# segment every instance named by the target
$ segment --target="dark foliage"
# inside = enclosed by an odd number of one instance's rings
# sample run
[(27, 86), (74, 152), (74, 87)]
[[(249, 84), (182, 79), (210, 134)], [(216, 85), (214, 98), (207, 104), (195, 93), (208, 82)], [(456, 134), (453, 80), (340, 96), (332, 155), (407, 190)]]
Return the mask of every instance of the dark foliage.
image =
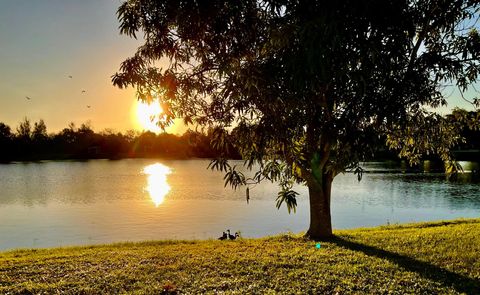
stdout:
[(0, 122), (0, 162), (58, 159), (91, 159), (106, 158), (111, 159), (126, 158), (149, 157), (184, 158), (196, 157), (201, 158), (213, 158), (221, 154), (227, 154), (231, 158), (239, 158), (238, 154), (233, 147), (223, 152), (212, 147), (210, 143), (214, 132), (210, 130), (204, 133), (190, 130), (180, 136), (166, 133), (156, 134), (148, 131), (141, 133), (133, 131), (129, 131), (124, 134), (112, 131), (108, 129), (99, 133), (94, 132), (88, 124), (83, 124), (78, 128), (72, 123), (61, 131), (54, 134), (48, 134), (46, 124), (41, 120), (35, 123), (32, 132), (30, 121), (26, 118), (20, 123), (16, 133), (12, 133), (11, 128), (7, 125)]

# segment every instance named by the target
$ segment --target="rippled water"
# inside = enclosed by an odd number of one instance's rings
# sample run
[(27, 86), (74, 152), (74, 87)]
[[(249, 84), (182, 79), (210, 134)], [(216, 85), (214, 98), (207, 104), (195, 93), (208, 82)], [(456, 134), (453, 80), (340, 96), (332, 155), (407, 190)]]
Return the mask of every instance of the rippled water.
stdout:
[[(308, 198), (305, 187), (296, 187), (299, 195), (297, 214), (288, 215), (286, 208), (275, 209), (277, 187), (273, 184), (263, 184), (252, 188), (250, 204), (246, 203), (244, 190), (236, 191), (223, 187), (223, 173), (206, 170), (208, 160), (180, 160), (130, 159), (116, 161), (102, 160), (61, 162), (17, 163), (0, 165), (0, 250), (22, 247), (44, 247), (174, 238), (178, 239), (207, 238), (217, 238), (224, 230), (241, 231), (244, 237), (256, 237), (290, 231), (297, 232), (306, 230), (308, 226)], [(421, 221), (480, 216), (480, 184), (470, 179), (471, 173), (463, 177), (465, 181), (447, 182), (442, 174), (434, 173), (403, 173), (397, 166), (387, 163), (366, 163), (367, 172), (359, 183), (354, 174), (341, 174), (334, 180), (332, 198), (333, 227), (338, 229), (380, 225), (390, 223)], [(478, 171), (478, 164), (466, 162), (464, 166), (466, 171)]]

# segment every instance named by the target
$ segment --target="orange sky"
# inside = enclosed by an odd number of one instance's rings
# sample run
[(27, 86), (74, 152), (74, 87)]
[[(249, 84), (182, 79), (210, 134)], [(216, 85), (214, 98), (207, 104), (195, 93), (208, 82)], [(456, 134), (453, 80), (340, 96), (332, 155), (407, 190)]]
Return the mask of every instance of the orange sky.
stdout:
[[(121, 90), (112, 86), (110, 78), (118, 69), (121, 62), (134, 53), (140, 42), (119, 34), (116, 10), (121, 1), (101, 0), (53, 0), (37, 1), (18, 0), (3, 2), (0, 11), (0, 73), (0, 122), (6, 123), (14, 130), (18, 124), (25, 116), (34, 121), (44, 118), (49, 132), (56, 132), (66, 127), (70, 121), (77, 125), (89, 121), (96, 132), (109, 128), (122, 132), (129, 129), (141, 129), (135, 114), (136, 102), (134, 89)], [(185, 128), (170, 128), (169, 132), (183, 132)]]
[[(140, 42), (119, 34), (116, 12), (121, 0), (44, 0), (40, 1), (24, 0), (2, 1), (0, 12), (0, 120), (15, 129), (18, 124), (25, 116), (34, 121), (44, 118), (49, 132), (56, 132), (64, 128), (72, 121), (77, 125), (89, 121), (96, 132), (108, 128), (123, 132), (129, 129), (142, 129), (135, 116), (135, 94), (133, 89), (121, 90), (112, 86), (110, 78), (119, 68), (121, 62), (134, 53)], [(445, 113), (455, 106), (470, 107), (455, 93), (449, 98), (450, 106), (439, 111)], [(183, 133), (185, 129), (178, 124), (167, 131), (175, 133)]]

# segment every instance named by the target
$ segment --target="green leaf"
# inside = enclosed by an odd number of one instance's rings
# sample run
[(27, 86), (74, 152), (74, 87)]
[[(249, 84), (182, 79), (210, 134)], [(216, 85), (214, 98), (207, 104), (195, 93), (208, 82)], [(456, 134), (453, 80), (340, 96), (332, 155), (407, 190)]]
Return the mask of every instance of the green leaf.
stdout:
[(276, 206), (278, 210), (281, 207), (282, 203), (285, 203), (289, 214), (290, 214), (292, 210), (295, 214), (297, 205), (296, 197), (298, 193), (292, 190), (286, 189), (288, 190), (282, 189), (278, 194), (276, 201)]

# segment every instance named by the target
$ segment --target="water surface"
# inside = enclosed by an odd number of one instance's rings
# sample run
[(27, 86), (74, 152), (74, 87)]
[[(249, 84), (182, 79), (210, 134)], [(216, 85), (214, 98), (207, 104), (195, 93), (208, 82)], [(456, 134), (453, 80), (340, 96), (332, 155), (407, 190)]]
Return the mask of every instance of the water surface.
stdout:
[[(307, 191), (305, 187), (295, 188), (299, 193), (297, 213), (289, 215), (285, 207), (275, 209), (276, 185), (266, 183), (250, 189), (251, 203), (246, 203), (244, 190), (234, 191), (223, 186), (223, 173), (207, 170), (208, 160), (178, 160), (128, 159), (115, 161), (104, 160), (1, 164), (0, 169), (0, 246), (2, 250), (21, 247), (43, 247), (163, 239), (195, 239), (216, 238), (225, 230), (240, 231), (244, 237), (257, 237), (286, 232), (299, 232), (307, 229), (309, 216), (308, 212)], [(354, 174), (341, 174), (334, 180), (332, 196), (332, 216), (334, 229), (374, 226), (385, 224), (480, 216), (480, 193), (479, 184), (469, 180), (469, 173), (466, 181), (448, 182), (440, 173), (403, 173), (401, 167), (387, 163), (366, 163), (367, 172), (359, 183)], [(470, 171), (475, 171), (479, 165), (474, 163), (462, 163)]]

